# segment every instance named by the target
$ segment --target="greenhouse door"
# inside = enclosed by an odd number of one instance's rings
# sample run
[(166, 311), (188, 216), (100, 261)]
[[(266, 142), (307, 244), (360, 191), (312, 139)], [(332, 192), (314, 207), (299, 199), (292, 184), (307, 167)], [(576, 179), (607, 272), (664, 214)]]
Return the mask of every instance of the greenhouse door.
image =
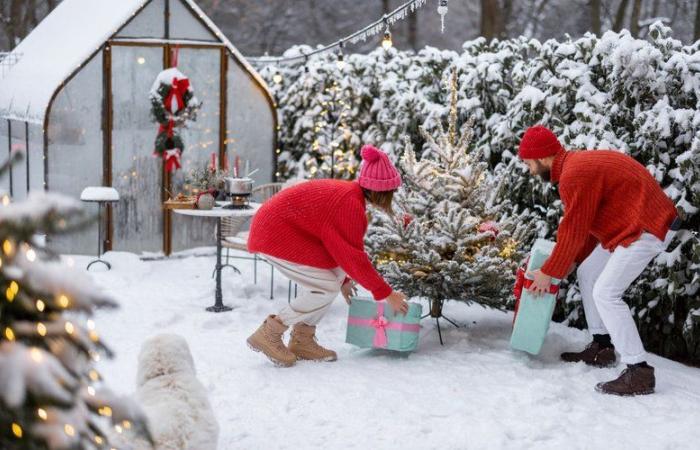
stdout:
[(112, 40), (111, 59), (108, 63), (112, 76), (107, 90), (111, 92), (111, 115), (110, 172), (112, 185), (120, 192), (121, 200), (109, 218), (114, 250), (128, 251), (136, 253), (162, 251), (166, 254), (191, 247), (214, 245), (214, 220), (181, 216), (162, 210), (162, 201), (171, 193), (187, 192), (185, 177), (191, 169), (205, 167), (214, 152), (219, 162), (225, 154), (226, 94), (226, 50), (221, 44), (178, 44), (178, 67), (189, 79), (202, 106), (195, 121), (185, 129), (178, 129), (185, 146), (181, 161), (183, 167), (172, 174), (164, 173), (161, 159), (152, 155), (158, 127), (151, 119), (149, 92), (158, 73), (170, 64), (173, 49), (167, 44), (120, 42)]

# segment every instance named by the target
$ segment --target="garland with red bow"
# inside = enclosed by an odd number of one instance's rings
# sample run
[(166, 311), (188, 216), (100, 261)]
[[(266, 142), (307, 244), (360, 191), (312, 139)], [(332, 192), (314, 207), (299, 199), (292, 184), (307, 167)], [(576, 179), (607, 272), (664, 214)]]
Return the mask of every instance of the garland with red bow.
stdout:
[(188, 78), (176, 68), (169, 68), (160, 73), (156, 79), (150, 93), (151, 109), (151, 114), (154, 121), (159, 124), (155, 145), (154, 155), (162, 157), (167, 171), (171, 172), (181, 168), (180, 158), (184, 148), (184, 143), (180, 135), (176, 132), (176, 128), (185, 126), (186, 122), (196, 120), (197, 112), (201, 106), (201, 102), (195, 97), (194, 92)]

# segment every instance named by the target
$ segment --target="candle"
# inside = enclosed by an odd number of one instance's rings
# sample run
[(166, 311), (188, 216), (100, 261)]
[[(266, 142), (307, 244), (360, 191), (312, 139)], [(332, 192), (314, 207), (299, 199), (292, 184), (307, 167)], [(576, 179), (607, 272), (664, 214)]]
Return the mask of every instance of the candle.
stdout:
[(250, 161), (248, 160), (246, 160), (245, 165), (245, 169), (246, 177), (248, 177), (250, 172)]
[(211, 157), (210, 170), (213, 171), (211, 172), (216, 171), (216, 156), (215, 152), (213, 152), (211, 153)]
[(239, 176), (239, 167), (240, 159), (238, 155), (237, 154), (235, 158), (234, 169), (234, 175), (237, 179)]

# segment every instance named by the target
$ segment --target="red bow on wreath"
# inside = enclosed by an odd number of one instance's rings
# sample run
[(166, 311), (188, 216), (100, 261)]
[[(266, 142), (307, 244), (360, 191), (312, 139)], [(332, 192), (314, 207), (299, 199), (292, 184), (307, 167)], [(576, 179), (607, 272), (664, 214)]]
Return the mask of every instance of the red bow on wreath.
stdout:
[(181, 169), (181, 164), (180, 159), (181, 153), (180, 149), (172, 149), (164, 151), (164, 155), (165, 163), (165, 168), (167, 172), (172, 172), (177, 169)]
[(185, 107), (184, 95), (190, 87), (189, 79), (185, 78), (183, 79), (173, 78), (172, 86), (167, 96), (164, 100), (164, 108), (173, 115)]

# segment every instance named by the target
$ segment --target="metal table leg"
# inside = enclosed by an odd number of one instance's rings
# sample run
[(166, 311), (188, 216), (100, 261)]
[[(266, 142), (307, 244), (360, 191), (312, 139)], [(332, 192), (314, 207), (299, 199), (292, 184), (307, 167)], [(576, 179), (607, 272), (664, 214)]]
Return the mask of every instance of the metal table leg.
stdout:
[(86, 270), (90, 271), (89, 270), (93, 264), (100, 263), (104, 264), (109, 271), (111, 268), (111, 264), (101, 258), (102, 254), (102, 244), (103, 246), (102, 237), (102, 202), (98, 202), (98, 240), (97, 255), (97, 259), (92, 261), (87, 265)]
[(226, 306), (223, 303), (221, 287), (221, 271), (222, 267), (221, 258), (222, 249), (221, 240), (221, 220), (220, 216), (217, 220), (217, 235), (216, 237), (217, 241), (216, 245), (217, 251), (217, 258), (215, 270), (216, 270), (216, 280), (215, 301), (214, 305), (206, 308), (207, 311), (214, 312), (232, 311), (232, 307)]

